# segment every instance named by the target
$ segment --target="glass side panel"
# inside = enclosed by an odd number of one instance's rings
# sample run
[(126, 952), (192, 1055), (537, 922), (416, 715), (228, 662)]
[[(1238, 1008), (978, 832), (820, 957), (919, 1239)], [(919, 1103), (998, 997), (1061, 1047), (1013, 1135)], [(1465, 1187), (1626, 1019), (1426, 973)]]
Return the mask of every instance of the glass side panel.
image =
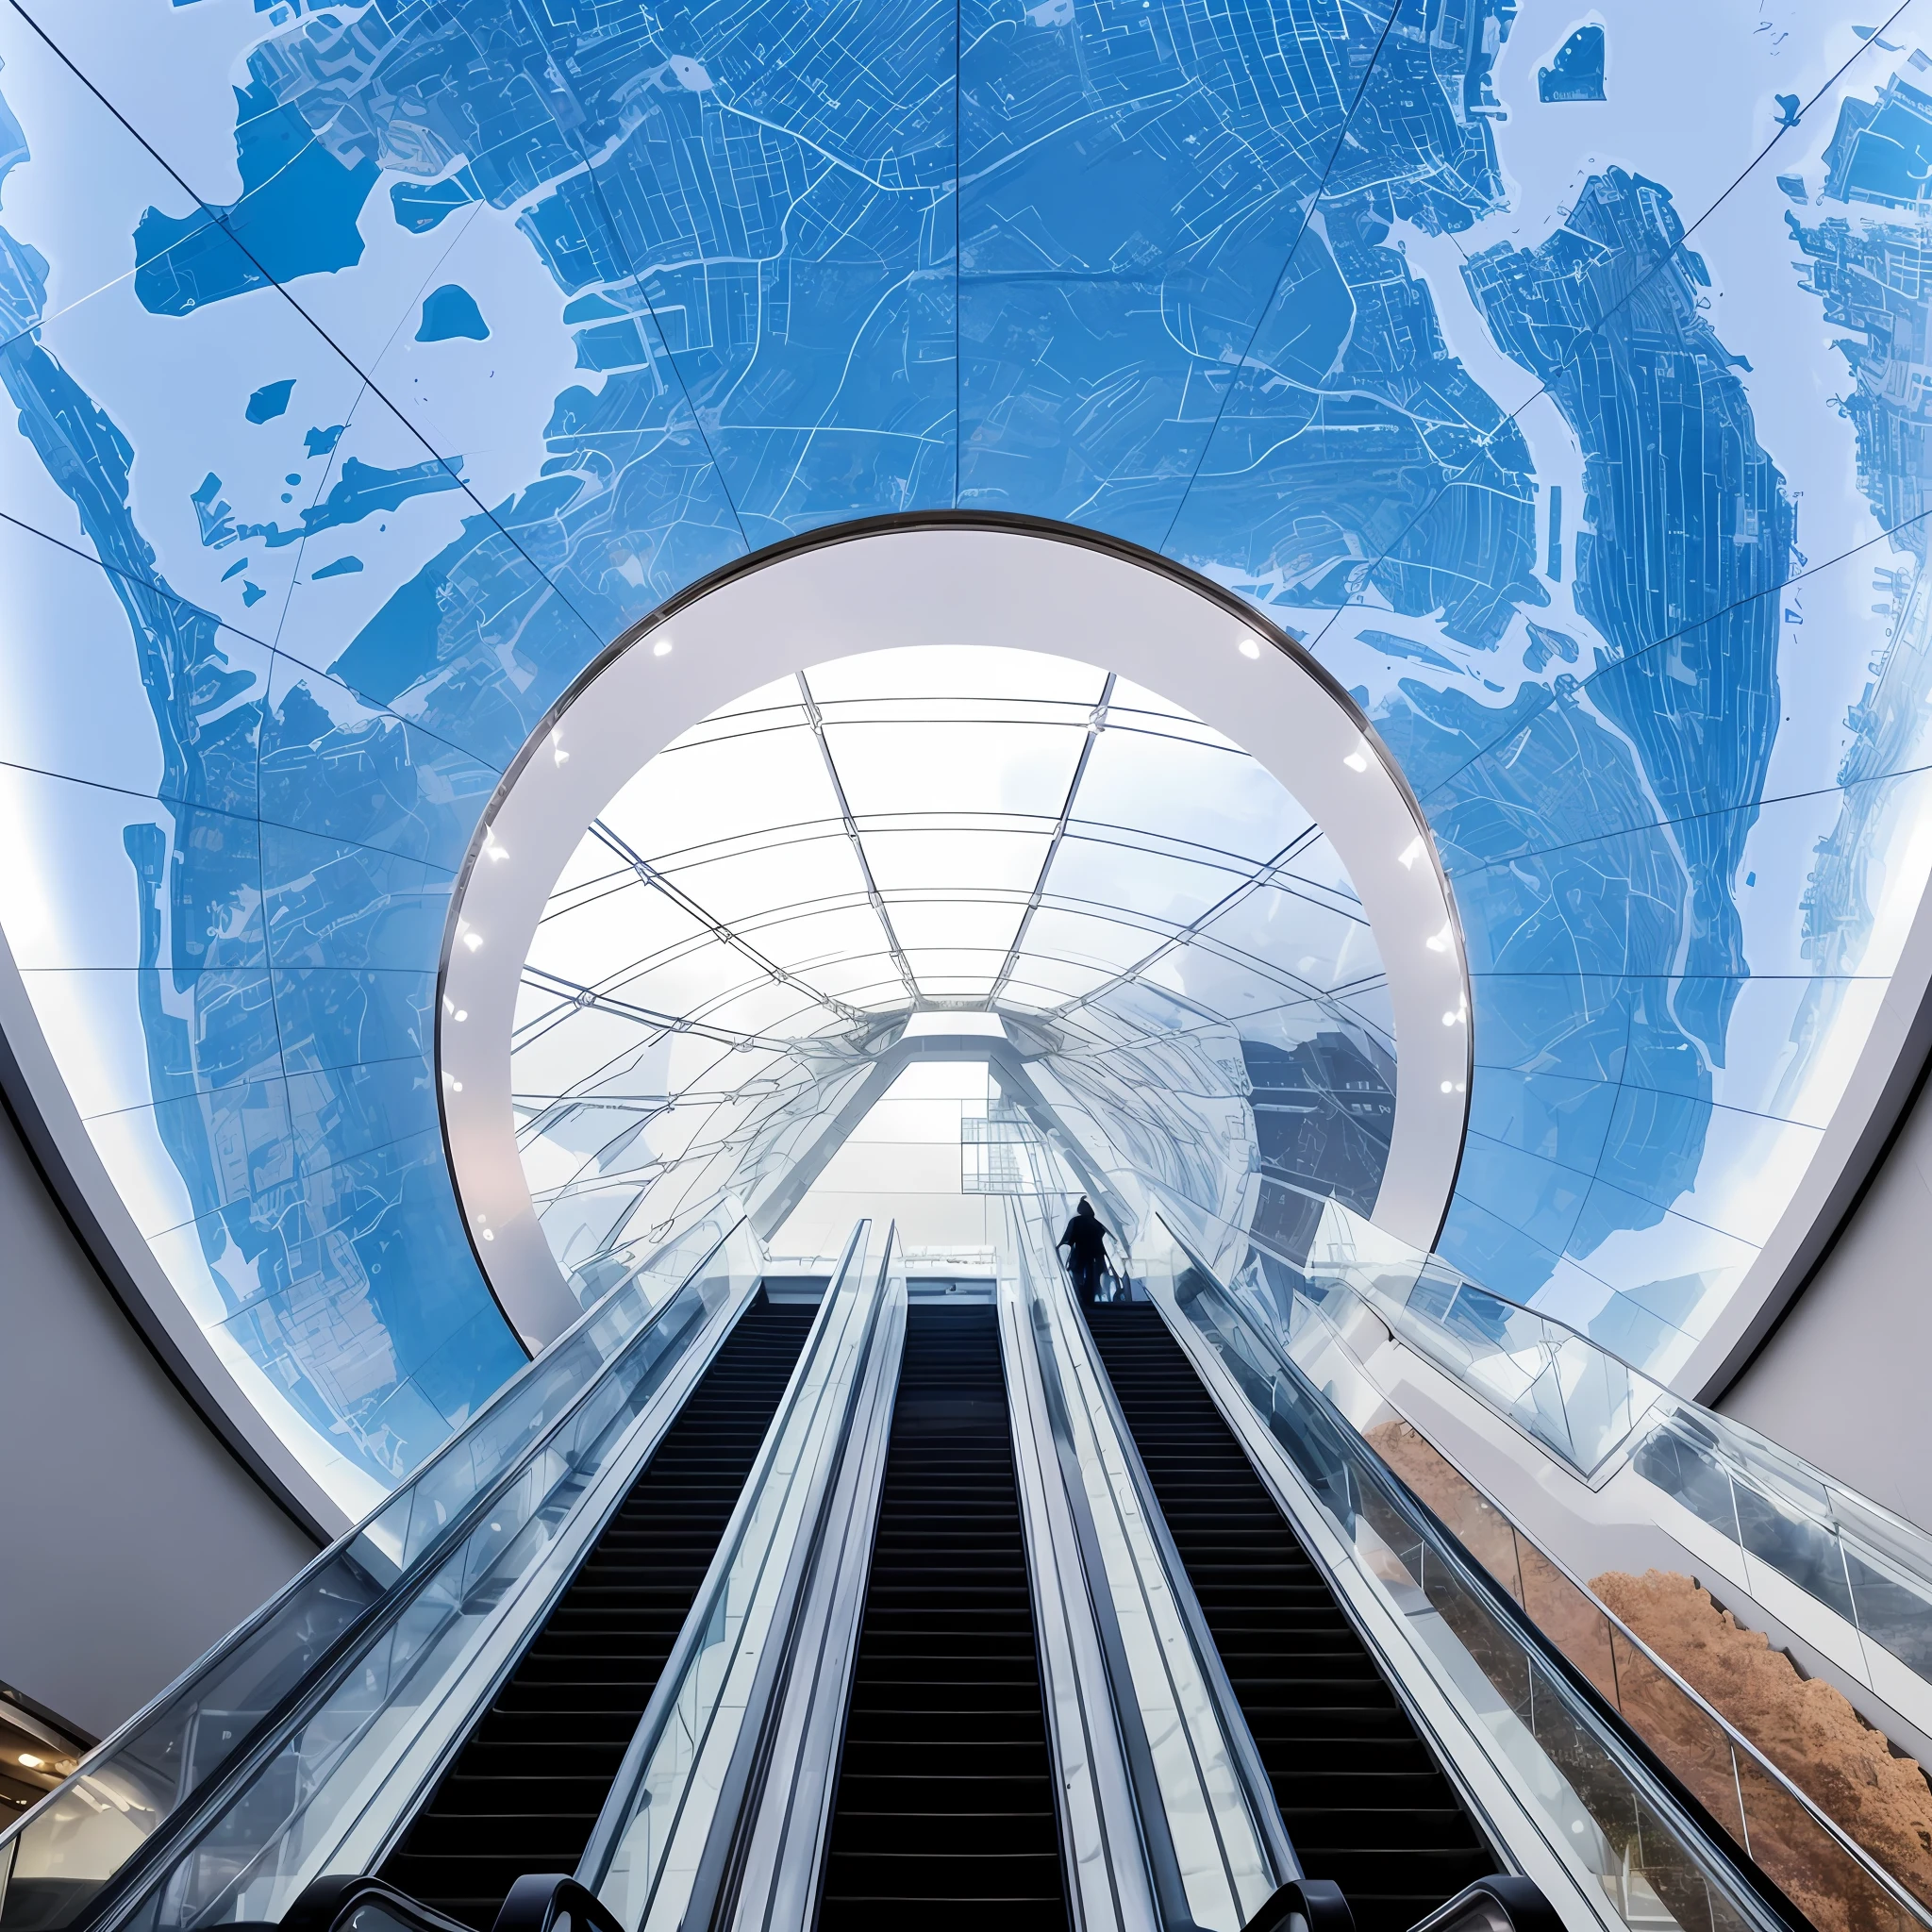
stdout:
[(893, 1265), (897, 1240), (889, 1229), (881, 1250), (871, 1241), (871, 1223), (857, 1227), (722, 1546), (730, 1553), (722, 1573), (714, 1564), (708, 1594), (694, 1607), (619, 1774), (579, 1870), (628, 1928), (676, 1928), (685, 1915), (745, 1725), (760, 1721), (755, 1688), (818, 1518), (818, 1506), (839, 1459), (879, 1311), (889, 1291), (904, 1295), (904, 1273)]
[[(1384, 1438), (1440, 1521), (1461, 1515), (1479, 1529), (1487, 1564), (1452, 1541), (1391, 1476), (1390, 1469), (1284, 1351), (1274, 1324), (1264, 1326), (1178, 1242), (1138, 1257), (1155, 1292), (1214, 1351), (1289, 1458), (1341, 1541), (1357, 1574), (1403, 1621), (1419, 1656), (1476, 1733), (1493, 1740), (1497, 1761), (1527, 1811), (1541, 1819), (1546, 1837), (1631, 1925), (1769, 1924), (1766, 1909), (1713, 1843), (1539, 1650), (1504, 1604), (1532, 1602), (1567, 1632), (1566, 1653), (1601, 1694), (1621, 1689), (1661, 1705), (1660, 1733), (1680, 1747), (1664, 1759), (1742, 1849), (1745, 1827), (1724, 1727), (1647, 1658), (1615, 1648), (1621, 1637), (1601, 1610), (1507, 1525), (1458, 1500), (1454, 1485), (1418, 1462), (1416, 1448)], [(1321, 1362), (1336, 1333), (1326, 1308), (1291, 1333), (1294, 1355)], [(1787, 1828), (1818, 1842), (1821, 1860), (1843, 1852), (1827, 1829), (1799, 1803)], [(1497, 1596), (1483, 1587), (1483, 1570), (1499, 1571)]]
[[(210, 1816), (200, 1819), (141, 1893), (148, 1924), (172, 1925), (277, 1915), (371, 1802), (401, 1803), (407, 1793), (375, 1796), (422, 1724), (461, 1681), (520, 1586), (566, 1556), (582, 1531), (572, 1514), (713, 1313), (754, 1284), (763, 1257), (741, 1224), (721, 1241), (714, 1226), (692, 1238), (699, 1263), (668, 1297), (662, 1274), (638, 1274), (540, 1358), (375, 1517), (304, 1573), (289, 1591), (21, 1822), (0, 1851), (13, 1859), (0, 1926), (31, 1926), (57, 1898), (61, 1918), (109, 1880), (245, 1747), (258, 1762)], [(280, 1738), (263, 1724), (280, 1707)]]
[(1188, 1907), (1197, 1925), (1233, 1932), (1262, 1906), (1274, 1887), (1268, 1858), (1206, 1675), (1136, 1487), (1124, 1443), (1109, 1410), (1103, 1372), (1077, 1316), (1054, 1245), (1056, 1222), (1039, 1199), (1009, 1200), (1008, 1224), (1029, 1329), (1041, 1353), (1042, 1372), (1061, 1393), (1080, 1491), (1069, 1497), (1091, 1526), (1103, 1572), (1088, 1579), (1090, 1590), (1104, 1591), (1130, 1681), (1115, 1690), (1131, 1696), (1151, 1761)]

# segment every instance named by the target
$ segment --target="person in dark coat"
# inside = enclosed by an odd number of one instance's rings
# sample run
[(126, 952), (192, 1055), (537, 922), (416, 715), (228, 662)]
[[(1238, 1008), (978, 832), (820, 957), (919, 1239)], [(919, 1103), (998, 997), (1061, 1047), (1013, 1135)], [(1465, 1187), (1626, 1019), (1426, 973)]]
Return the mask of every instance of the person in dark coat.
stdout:
[(1077, 1295), (1084, 1303), (1097, 1303), (1106, 1262), (1104, 1242), (1109, 1232), (1098, 1220), (1090, 1201), (1083, 1196), (1057, 1246), (1066, 1253), (1069, 1273)]

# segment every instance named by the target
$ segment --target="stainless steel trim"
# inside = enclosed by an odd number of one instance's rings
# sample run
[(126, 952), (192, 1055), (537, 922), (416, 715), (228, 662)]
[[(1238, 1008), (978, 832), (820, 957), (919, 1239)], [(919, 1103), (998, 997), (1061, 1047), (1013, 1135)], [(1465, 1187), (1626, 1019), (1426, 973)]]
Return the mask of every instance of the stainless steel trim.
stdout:
[(1054, 1438), (1038, 1353), (1026, 1343), (1027, 1315), (1015, 1283), (1003, 1283), (998, 1300), (999, 1325), (1042, 1688), (1053, 1759), (1068, 1897), (1075, 1932), (1161, 1932), (1156, 1886), (1087, 1574)]
[(808, 1932), (815, 1920), (843, 1743), (853, 1672), (861, 1630), (907, 1326), (907, 1300), (889, 1284), (850, 1432), (824, 1510), (824, 1534), (791, 1635), (790, 1659), (758, 1792), (741, 1827), (730, 1892), (711, 1920), (737, 1932)]

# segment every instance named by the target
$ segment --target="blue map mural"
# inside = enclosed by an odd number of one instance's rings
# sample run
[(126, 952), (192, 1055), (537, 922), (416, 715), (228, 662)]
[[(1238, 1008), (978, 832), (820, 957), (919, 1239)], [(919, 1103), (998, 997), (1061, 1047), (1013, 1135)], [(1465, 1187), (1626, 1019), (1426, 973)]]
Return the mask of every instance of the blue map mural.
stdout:
[(1472, 1137), (1441, 1248), (1473, 1274), (1672, 1373), (1740, 1287), (1829, 1116), (1924, 881), (1904, 854), (1926, 758), (1927, 203), (1932, 56), (1816, 4), (1619, 25), (1608, 90), (1603, 25), (1517, 0), (1297, 0), (1233, 12), (1193, 0), (829, 0), (808, 8), (381, 0), (359, 10), (26, 1), (0, 18), (0, 375), (16, 416), (0, 487), (15, 692), (0, 768), (62, 870), (0, 913), (62, 1064), (119, 1054), (82, 1109), (177, 1289), (294, 1445), (345, 1499), (367, 1498), (422, 1458), (523, 1358), (467, 1253), (438, 1137), (430, 1003), (448, 896), (478, 809), (539, 717), (606, 642), (678, 588), (753, 547), (850, 516), (958, 506), (1066, 519), (1165, 550), (1298, 631), (1367, 707), (1425, 804), (1457, 891), (1475, 987)]

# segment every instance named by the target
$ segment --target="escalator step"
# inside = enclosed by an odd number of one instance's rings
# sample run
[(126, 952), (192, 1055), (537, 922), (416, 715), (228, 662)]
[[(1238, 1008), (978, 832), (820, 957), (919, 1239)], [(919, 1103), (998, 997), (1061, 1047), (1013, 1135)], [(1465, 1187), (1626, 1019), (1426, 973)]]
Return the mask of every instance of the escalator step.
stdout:
[(536, 1636), (381, 1875), (438, 1910), (487, 1932), (512, 1881), (527, 1872), (571, 1872), (580, 1857), (634, 1731), (705, 1576), (817, 1312), (811, 1305), (774, 1305), (761, 1291), (737, 1324), (541, 1631)]
[(994, 1308), (912, 1306), (908, 1323), (819, 1913), (822, 1932), (985, 1930), (993, 1913), (1002, 1932), (1068, 1932), (1058, 1824)]
[(1400, 1932), (1496, 1866), (1453, 1789), (1261, 1482), (1157, 1309), (1146, 1304), (1112, 1304), (1085, 1310), (1097, 1348), (1277, 1798), (1284, 1823), (1307, 1875), (1341, 1885), (1360, 1932)]

